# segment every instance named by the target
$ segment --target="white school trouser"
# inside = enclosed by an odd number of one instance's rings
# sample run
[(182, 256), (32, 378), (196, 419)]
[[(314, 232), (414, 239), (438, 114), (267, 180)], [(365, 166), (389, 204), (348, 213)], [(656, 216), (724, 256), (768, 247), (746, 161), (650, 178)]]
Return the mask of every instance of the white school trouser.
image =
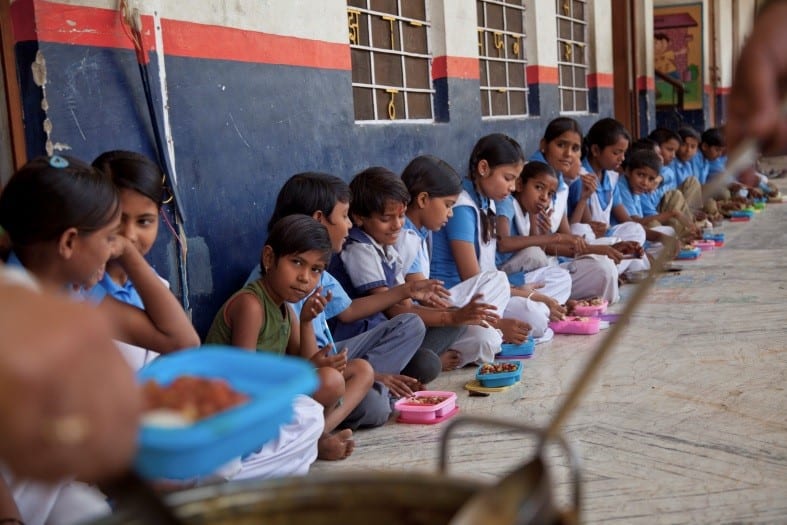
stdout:
[(294, 415), (291, 422), (280, 427), (278, 437), (266, 443), (261, 449), (246, 456), (241, 460), (239, 471), (226, 477), (231, 480), (259, 478), (264, 479), (306, 475), (311, 464), (316, 460), (318, 452), (317, 443), (324, 430), (324, 422), (323, 407), (316, 401), (306, 395), (298, 395), (293, 402)]
[[(454, 306), (464, 306), (475, 294), (483, 294), (483, 302), (496, 306), (498, 315), (502, 316), (511, 297), (510, 285), (505, 273), (500, 271), (484, 271), (456, 285), (449, 290), (451, 295), (450, 300)], [(469, 325), (460, 337), (451, 344), (450, 349), (456, 350), (460, 355), (460, 367), (472, 363), (492, 362), (495, 355), (501, 350), (502, 337), (499, 331), (494, 328), (475, 325)]]
[(555, 265), (551, 265), (549, 259), (541, 247), (530, 247), (515, 252), (510, 259), (501, 265), (501, 269), (508, 274), (520, 272), (525, 272), (525, 284), (533, 284), (538, 283), (545, 285), (536, 290), (540, 293), (546, 295), (563, 304), (571, 296), (571, 277), (567, 270)]
[(51, 484), (47, 484), (35, 481), (17, 479), (4, 467), (0, 464), (0, 473), (8, 485), (12, 496), (20, 513), (23, 522), (27, 525), (71, 525), (93, 520), (107, 516), (111, 513), (111, 509), (102, 493), (93, 487), (77, 481), (62, 481)]
[[(650, 229), (671, 237), (674, 238), (676, 237), (676, 233), (674, 228), (670, 226), (655, 226)], [(664, 247), (662, 243), (651, 243), (647, 251), (648, 254), (655, 258), (658, 258), (662, 251)]]

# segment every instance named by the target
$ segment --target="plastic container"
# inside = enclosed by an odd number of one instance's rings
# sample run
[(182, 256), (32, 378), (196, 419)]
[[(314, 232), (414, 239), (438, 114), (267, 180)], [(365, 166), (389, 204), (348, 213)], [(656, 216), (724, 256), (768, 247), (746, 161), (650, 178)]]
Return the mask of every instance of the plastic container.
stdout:
[[(521, 380), (522, 366), (521, 362), (517, 361), (503, 362), (505, 363), (497, 362), (483, 364), (478, 367), (476, 374), (476, 380), (480, 383), (482, 387), (501, 387), (513, 385)], [(490, 373), (481, 373), (484, 368), (489, 365), (498, 366), (500, 365), (516, 367), (510, 371)]]
[(700, 241), (695, 239), (692, 244), (693, 248), (698, 248), (702, 251), (707, 251), (715, 249), (716, 246), (716, 242), (712, 240), (704, 240)]
[(140, 446), (133, 465), (143, 477), (182, 479), (210, 474), (231, 459), (253, 452), (277, 435), (281, 425), (291, 420), (293, 399), (299, 394), (311, 394), (318, 386), (319, 382), (313, 365), (306, 360), (270, 353), (255, 353), (231, 347), (207, 345), (160, 357), (137, 373), (140, 382), (151, 380), (166, 386), (179, 376), (193, 376), (216, 379), (225, 379), (233, 389), (248, 396), (249, 401), (184, 427), (172, 428), (143, 424), (140, 433)]
[(592, 305), (584, 306), (576, 305), (571, 313), (578, 316), (598, 317), (605, 312), (608, 306), (608, 301), (603, 299), (600, 304), (596, 305)]
[(696, 259), (700, 257), (701, 252), (700, 248), (693, 247), (695, 248), (682, 248), (676, 257), (676, 259), (688, 260), (692, 259)]
[[(416, 391), (412, 397), (399, 399), (395, 404), (395, 409), (401, 413), (396, 420), (401, 423), (430, 424), (438, 423), (451, 417), (458, 412), (458, 408), (456, 404), (457, 395), (453, 392), (447, 391)], [(422, 404), (415, 401), (414, 399), (433, 397), (445, 398), (437, 404)]]
[(723, 246), (725, 239), (725, 234), (722, 232), (707, 232), (703, 234), (703, 240), (709, 241), (713, 241), (716, 245), (717, 248)]
[(549, 323), (550, 328), (557, 334), (583, 335), (592, 335), (598, 333), (600, 329), (600, 317), (590, 317), (568, 316), (560, 321), (554, 321)]
[(496, 358), (528, 358), (532, 356), (535, 350), (535, 342), (532, 336), (529, 336), (524, 342), (519, 344), (511, 343), (505, 343), (501, 345), (501, 351), (497, 354)]
[(749, 218), (753, 217), (755, 211), (751, 210), (743, 209), (741, 210), (734, 210), (729, 212), (730, 214), (730, 218), (742, 218), (744, 217)]

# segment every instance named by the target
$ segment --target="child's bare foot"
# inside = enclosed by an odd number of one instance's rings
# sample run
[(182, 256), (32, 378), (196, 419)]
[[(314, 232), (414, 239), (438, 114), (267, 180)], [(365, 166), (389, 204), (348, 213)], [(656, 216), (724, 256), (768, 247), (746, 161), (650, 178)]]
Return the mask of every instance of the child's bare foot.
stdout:
[(458, 368), (461, 360), (461, 357), (458, 351), (452, 349), (448, 349), (439, 355), (441, 362), (443, 371), (449, 371)]
[(341, 460), (350, 456), (354, 449), (354, 441), (352, 438), (352, 430), (345, 429), (332, 434), (324, 434), (318, 441), (318, 458), (325, 460)]

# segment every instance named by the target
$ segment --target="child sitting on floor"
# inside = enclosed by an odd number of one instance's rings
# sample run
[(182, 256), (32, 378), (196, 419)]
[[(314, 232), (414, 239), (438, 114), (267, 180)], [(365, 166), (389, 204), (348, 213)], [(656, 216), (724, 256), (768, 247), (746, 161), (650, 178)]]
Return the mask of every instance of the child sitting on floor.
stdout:
[[(290, 215), (279, 220), (273, 227), (261, 254), (262, 276), (242, 289), (227, 300), (216, 315), (206, 338), (206, 343), (226, 344), (254, 351), (265, 351), (300, 356), (313, 362), (318, 368), (320, 386), (312, 397), (324, 407), (325, 429), (317, 444), (319, 457), (326, 459), (342, 459), (350, 455), (354, 446), (349, 429), (330, 434), (364, 398), (372, 385), (374, 372), (368, 362), (358, 359), (348, 360), (346, 351), (327, 355), (318, 348), (311, 320), (324, 309), (329, 298), (321, 295), (317, 284), (332, 254), (332, 245), (326, 228), (311, 217), (303, 215)], [(299, 319), (288, 304), (302, 300), (309, 296)]]
[[(320, 277), (321, 295), (331, 297), (324, 311), (319, 313), (312, 322), (318, 345), (322, 352), (347, 349), (348, 359), (367, 359), (375, 372), (375, 383), (364, 399), (339, 426), (352, 429), (383, 425), (391, 415), (390, 395), (397, 397), (410, 396), (437, 376), (441, 369), (440, 359), (431, 351), (421, 348), (426, 329), (420, 318), (413, 314), (403, 314), (382, 322), (358, 335), (334, 341), (327, 321), (335, 317), (342, 322), (351, 323), (380, 312), (405, 299), (416, 298), (423, 300), (439, 301), (445, 291), (435, 280), (408, 283), (394, 287), (385, 293), (351, 299), (341, 284), (326, 270)], [(338, 177), (325, 173), (305, 172), (294, 175), (287, 180), (280, 190), (268, 226), (269, 231), (281, 218), (298, 213), (309, 215), (326, 227), (330, 237), (334, 255), (341, 251), (352, 224), (348, 218), (351, 194), (348, 184)], [(301, 314), (305, 299), (292, 304), (296, 313)], [(259, 264), (250, 280), (259, 279)]]
[[(390, 288), (405, 281), (405, 271), (403, 259), (395, 247), (405, 221), (405, 211), (410, 198), (407, 188), (397, 175), (382, 167), (371, 167), (356, 175), (350, 183), (352, 194), (350, 210), (354, 224), (343, 249), (332, 261), (330, 269), (352, 296), (372, 295), (385, 292)], [(402, 313), (416, 313), (428, 328), (424, 346), (440, 356), (443, 370), (449, 370), (461, 365), (458, 352), (452, 348), (452, 343), (463, 333), (465, 324), (477, 323), (495, 316), (494, 308), (475, 298), (457, 312), (446, 308), (443, 304), (427, 307), (419, 306), (408, 300), (404, 300), (386, 309), (385, 313), (389, 318)], [(372, 328), (377, 321), (373, 316), (352, 324), (337, 323), (336, 333), (351, 333), (362, 328)], [(434, 327), (441, 327), (438, 337), (430, 334)]]

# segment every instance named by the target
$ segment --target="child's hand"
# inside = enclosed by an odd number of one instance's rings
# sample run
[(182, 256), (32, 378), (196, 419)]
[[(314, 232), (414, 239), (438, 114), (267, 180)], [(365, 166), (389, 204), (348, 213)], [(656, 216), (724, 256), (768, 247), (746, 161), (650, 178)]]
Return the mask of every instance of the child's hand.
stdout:
[(524, 342), (527, 338), (532, 327), (527, 323), (515, 319), (507, 318), (503, 318), (498, 321), (497, 326), (503, 333), (503, 341), (511, 343), (520, 344)]
[(426, 279), (422, 280), (410, 281), (405, 284), (406, 288), (411, 299), (415, 300), (422, 304), (433, 307), (446, 308), (450, 307), (451, 303), (446, 300), (450, 297), (450, 293), (444, 287), (442, 281), (434, 279)]
[(520, 292), (515, 295), (527, 297), (537, 292), (537, 291), (545, 286), (545, 283), (530, 283), (517, 287)]
[(560, 303), (551, 297), (547, 297), (547, 300), (543, 302), (549, 307), (550, 313), (550, 321), (559, 321), (565, 318), (567, 311), (567, 307), (563, 305), (559, 304)]
[(329, 367), (335, 369), (340, 372), (344, 372), (347, 364), (347, 356), (348, 352), (347, 348), (343, 348), (339, 353), (332, 354), (333, 346), (332, 344), (328, 344), (312, 356), (311, 361), (317, 368)]
[(462, 307), (451, 311), (453, 325), (478, 325), (488, 327), (497, 323), (499, 316), (495, 311), (498, 308), (492, 304), (488, 304), (481, 301), (483, 294), (480, 293), (473, 296), (471, 300)]
[(633, 256), (635, 258), (641, 258), (644, 254), (644, 250), (640, 244), (634, 241), (623, 241), (612, 245), (613, 247), (625, 255)]
[(551, 216), (553, 211), (550, 207), (549, 209), (541, 210), (535, 217), (537, 230), (539, 234), (543, 235), (551, 232), (552, 226)]
[(598, 178), (594, 174), (590, 173), (580, 175), (582, 187), (581, 195), (580, 199), (584, 200), (588, 199), (592, 194), (596, 192), (598, 182)]
[(321, 295), (322, 287), (320, 286), (315, 289), (305, 302), (301, 310), (300, 317), (300, 322), (303, 323), (310, 322), (322, 312), (323, 312), (327, 304), (332, 299), (332, 292), (329, 290), (325, 296)]
[(620, 263), (624, 258), (625, 254), (615, 248), (615, 247), (607, 245), (598, 245), (594, 247), (594, 251), (600, 255), (604, 255), (610, 258), (616, 265)]
[(597, 221), (590, 221), (589, 224), (594, 234), (597, 238), (604, 237), (608, 228), (608, 224), (603, 222)]
[(391, 393), (397, 397), (408, 397), (412, 396), (414, 392), (421, 389), (421, 383), (416, 379), (405, 375), (397, 374), (379, 374), (375, 374), (375, 380), (380, 382), (385, 385), (389, 389)]

